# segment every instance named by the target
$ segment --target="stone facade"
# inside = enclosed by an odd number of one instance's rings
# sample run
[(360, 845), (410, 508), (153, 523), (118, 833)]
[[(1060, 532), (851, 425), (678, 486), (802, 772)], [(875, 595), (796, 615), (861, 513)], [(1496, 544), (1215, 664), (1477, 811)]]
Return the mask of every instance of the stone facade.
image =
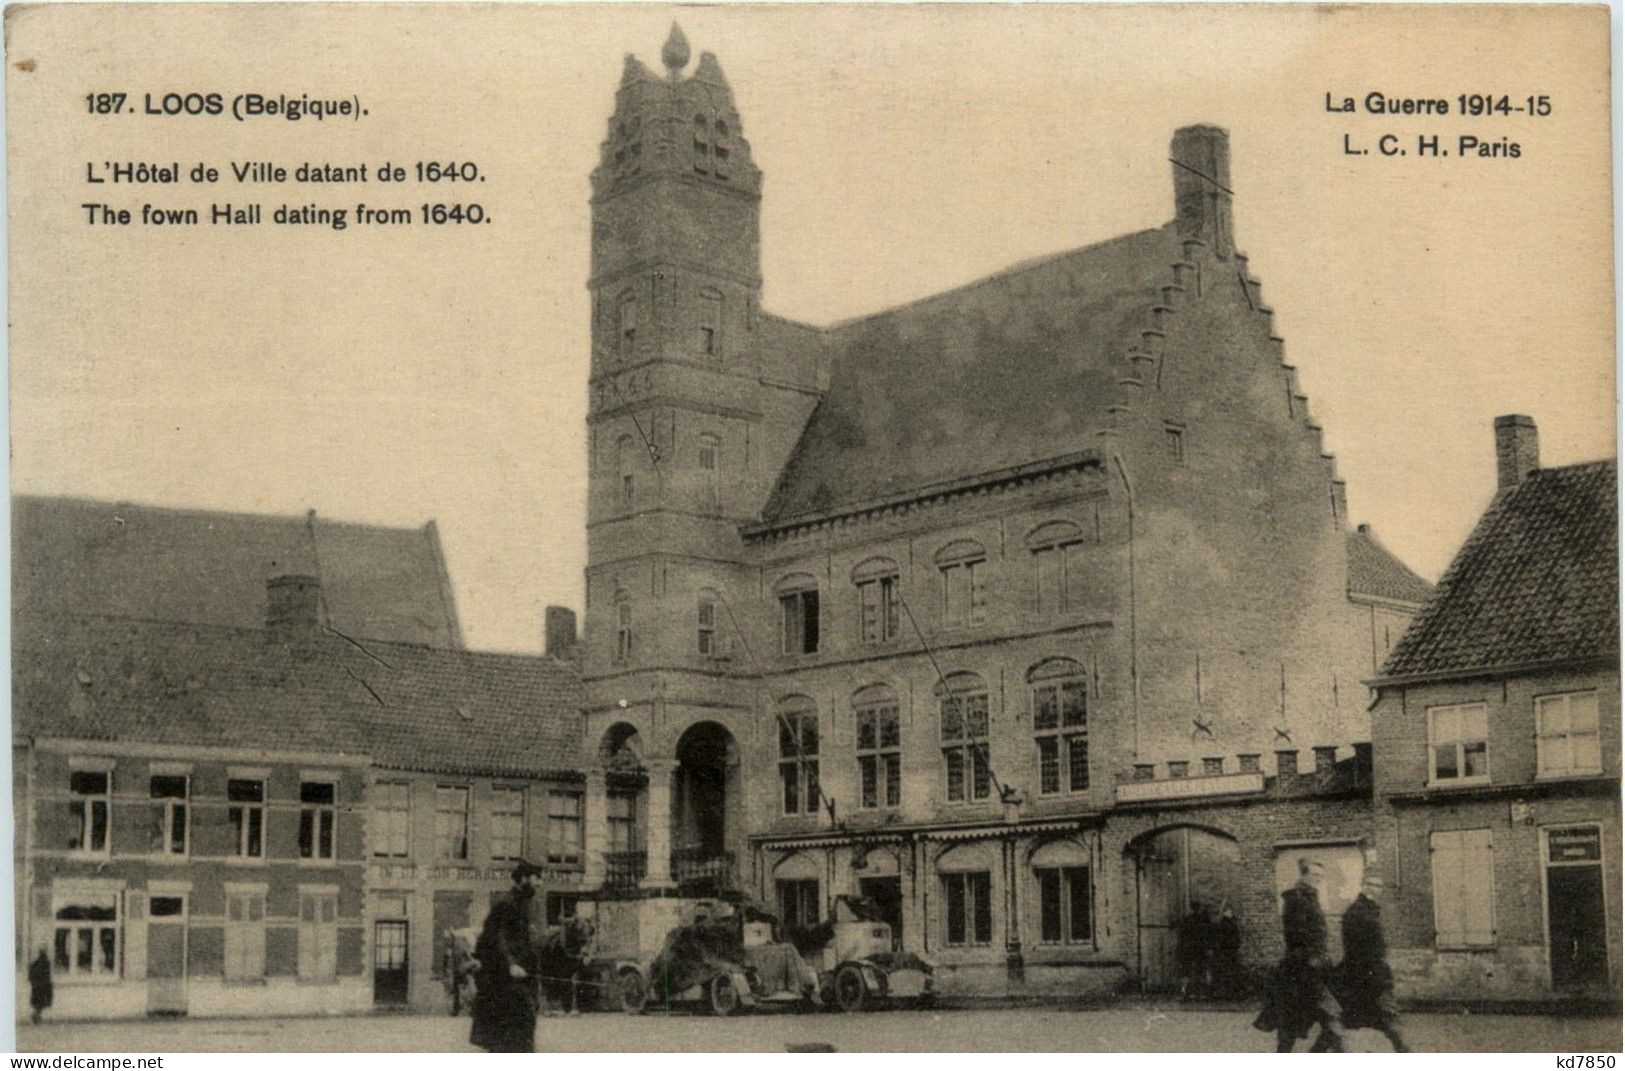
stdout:
[[(1187, 127), (1173, 137), (1175, 219), (1167, 225), (1040, 261), (931, 299), (825, 330), (794, 324), (760, 311), (760, 180), (727, 82), (710, 54), (686, 77), (686, 43), (663, 78), (629, 56), (593, 185), (593, 316), (585, 679), (588, 763), (626, 762), (646, 771), (647, 891), (732, 885), (805, 922), (838, 894), (868, 893), (892, 900), (902, 943), (943, 963), (944, 992), (1116, 985), (1139, 965), (1140, 906), (1119, 880), (1136, 869), (1134, 837), (1193, 827), (1217, 839), (1259, 948), (1271, 948), (1272, 862), (1282, 840), (1362, 846), (1370, 835), (1369, 786), (1330, 788), (1335, 771), (1367, 766), (1354, 747), (1369, 740), (1366, 680), (1419, 604), (1413, 593), (1375, 594), (1355, 573), (1342, 487), (1245, 258), (1234, 249), (1227, 135), (1215, 126)], [(1217, 896), (1183, 883), (1165, 914)]]

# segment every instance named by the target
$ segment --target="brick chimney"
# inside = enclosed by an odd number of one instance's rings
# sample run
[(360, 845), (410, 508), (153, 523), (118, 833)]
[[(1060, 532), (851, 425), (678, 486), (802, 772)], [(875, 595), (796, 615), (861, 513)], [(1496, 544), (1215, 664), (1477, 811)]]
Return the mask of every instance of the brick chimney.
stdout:
[(572, 609), (562, 606), (550, 605), (545, 608), (545, 653), (562, 660), (570, 660), (575, 657), (578, 640), (576, 614)]
[(1494, 418), (1495, 447), (1497, 468), (1497, 491), (1504, 491), (1517, 485), (1531, 472), (1539, 469), (1538, 431), (1531, 416), (1520, 414), (1508, 414)]
[(323, 624), (323, 613), (320, 581), (314, 576), (295, 574), (286, 574), (273, 577), (267, 581), (268, 610), (266, 622), (267, 631), (273, 641), (286, 643), (306, 641), (317, 636)]
[(1196, 238), (1206, 243), (1211, 253), (1222, 259), (1228, 258), (1233, 250), (1230, 162), (1227, 130), (1211, 125), (1181, 127), (1173, 137), (1170, 153), (1174, 182), (1176, 226), (1181, 238)]

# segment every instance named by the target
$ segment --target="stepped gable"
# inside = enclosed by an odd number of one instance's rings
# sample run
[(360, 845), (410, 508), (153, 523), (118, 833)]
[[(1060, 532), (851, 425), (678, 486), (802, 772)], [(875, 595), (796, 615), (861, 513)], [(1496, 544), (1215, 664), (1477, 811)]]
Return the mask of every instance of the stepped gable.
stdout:
[(1453, 674), (1534, 664), (1606, 660), (1617, 663), (1619, 656), (1619, 601), (1616, 462), (1609, 460), (1535, 471), (1496, 498), (1439, 582), (1435, 595), (1395, 646), (1383, 671), (1384, 678)]
[(436, 527), (398, 528), (336, 522), (318, 518), (175, 509), (76, 498), (21, 495), (13, 498), (13, 620), (42, 615), (97, 614), (256, 629), (265, 621), (265, 580), (281, 574), (307, 574), (321, 580), (328, 623), (348, 635), (456, 647), (462, 640)]
[(293, 749), (369, 755), (376, 766), (482, 776), (539, 775), (576, 769), (582, 689), (576, 668), (551, 657), (498, 654), (321, 636), (299, 646), (275, 642), (266, 631), (90, 615), (66, 620), (27, 619), (18, 629), (13, 694), (13, 735), (237, 748)]
[(1348, 561), (1348, 591), (1351, 596), (1362, 595), (1402, 602), (1421, 604), (1430, 598), (1434, 589), (1377, 540), (1367, 525), (1361, 524), (1347, 535)]
[(1120, 371), (1112, 362), (1139, 332), (1182, 248), (1173, 223), (1017, 266), (990, 278), (886, 312), (838, 325), (829, 331), (830, 381), (763, 512), (768, 523), (903, 492), (928, 484), (1095, 448)]

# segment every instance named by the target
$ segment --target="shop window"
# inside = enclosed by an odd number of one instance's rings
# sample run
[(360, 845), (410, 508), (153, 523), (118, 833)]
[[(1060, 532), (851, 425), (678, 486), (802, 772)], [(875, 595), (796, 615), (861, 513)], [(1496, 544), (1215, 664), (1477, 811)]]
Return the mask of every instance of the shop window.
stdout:
[(991, 944), (992, 938), (991, 880), (988, 871), (945, 873), (941, 878), (945, 944), (951, 947)]
[(119, 973), (120, 895), (117, 891), (63, 891), (53, 896), (53, 974), (59, 980), (114, 980)]

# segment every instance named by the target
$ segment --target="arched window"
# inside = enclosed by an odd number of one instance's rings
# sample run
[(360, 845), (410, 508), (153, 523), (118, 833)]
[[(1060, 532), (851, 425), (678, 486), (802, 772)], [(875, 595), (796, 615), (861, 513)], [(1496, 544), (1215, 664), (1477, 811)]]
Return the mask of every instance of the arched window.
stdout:
[(1088, 853), (1072, 840), (1055, 840), (1044, 844), (1032, 855), (1031, 866), (1038, 889), (1039, 939), (1041, 944), (1082, 944), (1092, 941), (1092, 882)]
[(960, 540), (943, 547), (934, 558), (941, 580), (941, 606), (943, 627), (950, 628), (981, 624), (985, 619), (985, 594), (986, 552), (981, 544), (973, 540)]
[(717, 645), (716, 628), (717, 605), (718, 597), (716, 591), (704, 589), (699, 592), (697, 602), (697, 651), (699, 655), (710, 658), (718, 656), (720, 652)]
[(721, 356), (722, 295), (714, 290), (700, 293), (697, 314), (698, 328), (697, 345), (700, 353), (709, 357)]
[(853, 580), (858, 592), (860, 640), (867, 645), (894, 641), (899, 633), (899, 574), (896, 562), (888, 558), (869, 558), (853, 571)]
[(1053, 521), (1038, 527), (1028, 535), (1025, 541), (1034, 562), (1034, 609), (1041, 614), (1057, 614), (1078, 608), (1079, 592), (1072, 590), (1080, 574), (1082, 543), (1082, 531), (1076, 524), (1066, 521)]
[(899, 706), (896, 692), (885, 684), (875, 684), (862, 689), (853, 695), (856, 724), (855, 742), (860, 774), (860, 806), (866, 809), (894, 808), (900, 805), (900, 735)]
[(779, 705), (777, 716), (779, 727), (779, 767), (781, 786), (781, 806), (784, 814), (817, 813), (819, 797), (819, 729), (816, 707), (811, 699), (803, 696), (785, 698)]
[(1069, 658), (1052, 658), (1036, 665), (1026, 674), (1032, 696), (1033, 729), (1038, 753), (1040, 793), (1046, 795), (1087, 790), (1089, 781), (1087, 723), (1087, 680), (1083, 665)]
[(632, 610), (630, 596), (622, 589), (615, 593), (616, 633), (615, 661), (622, 663), (629, 661), (633, 655), (634, 642)]
[(781, 579), (775, 587), (781, 610), (781, 653), (789, 655), (817, 653), (819, 646), (819, 593), (816, 579), (808, 574), (795, 574)]
[(624, 358), (632, 356), (636, 347), (638, 324), (638, 311), (636, 299), (631, 293), (621, 295), (618, 305), (618, 347), (620, 355)]
[(634, 477), (633, 466), (637, 451), (632, 436), (624, 435), (617, 438), (615, 459), (616, 471), (616, 483), (620, 502), (624, 505), (631, 505), (634, 498)]
[(987, 799), (991, 794), (991, 774), (989, 760), (989, 701), (985, 683), (979, 675), (972, 673), (956, 673), (949, 676), (935, 688), (940, 710), (940, 734), (945, 774), (947, 799), (951, 802), (970, 802)]

